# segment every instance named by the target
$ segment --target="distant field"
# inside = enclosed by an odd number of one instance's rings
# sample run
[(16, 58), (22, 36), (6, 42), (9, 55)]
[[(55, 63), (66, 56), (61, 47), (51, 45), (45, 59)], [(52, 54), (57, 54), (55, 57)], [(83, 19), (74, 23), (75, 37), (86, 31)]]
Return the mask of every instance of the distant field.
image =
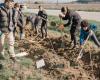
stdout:
[(99, 3), (97, 4), (92, 3), (90, 4), (80, 4), (74, 3), (76, 4), (57, 4), (59, 5), (55, 4), (27, 4), (28, 8), (32, 8), (37, 9), (39, 5), (42, 5), (44, 8), (49, 9), (61, 9), (62, 6), (68, 6), (70, 9), (75, 10), (81, 11), (79, 10), (84, 11), (84, 10), (87, 11), (100, 11), (100, 4)]

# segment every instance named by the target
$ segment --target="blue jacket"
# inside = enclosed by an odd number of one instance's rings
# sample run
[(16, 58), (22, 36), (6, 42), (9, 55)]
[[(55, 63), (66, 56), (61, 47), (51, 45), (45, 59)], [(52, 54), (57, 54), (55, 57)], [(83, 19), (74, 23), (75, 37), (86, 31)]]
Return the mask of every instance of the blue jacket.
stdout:
[(0, 7), (4, 6), (4, 3), (0, 3)]
[[(80, 34), (80, 45), (84, 44), (84, 40), (86, 40), (86, 39), (89, 34), (89, 30), (88, 31), (84, 31), (81, 27)], [(97, 27), (95, 24), (90, 24), (89, 28), (90, 29), (94, 31), (98, 28)]]

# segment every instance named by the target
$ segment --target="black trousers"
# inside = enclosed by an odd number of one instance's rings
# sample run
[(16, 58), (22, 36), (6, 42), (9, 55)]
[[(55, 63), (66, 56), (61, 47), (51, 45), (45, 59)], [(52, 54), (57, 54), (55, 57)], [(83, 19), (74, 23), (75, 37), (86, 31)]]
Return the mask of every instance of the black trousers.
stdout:
[(74, 43), (74, 47), (77, 43), (76, 34), (78, 25), (72, 25), (70, 31), (71, 41), (75, 42)]
[[(23, 34), (24, 30), (24, 27), (22, 25), (18, 24), (17, 25), (18, 28), (19, 26), (20, 34)], [(14, 33), (14, 37), (15, 36), (16, 28), (15, 26), (13, 33)]]
[(42, 38), (47, 37), (47, 22), (44, 20), (42, 20), (41, 29)]

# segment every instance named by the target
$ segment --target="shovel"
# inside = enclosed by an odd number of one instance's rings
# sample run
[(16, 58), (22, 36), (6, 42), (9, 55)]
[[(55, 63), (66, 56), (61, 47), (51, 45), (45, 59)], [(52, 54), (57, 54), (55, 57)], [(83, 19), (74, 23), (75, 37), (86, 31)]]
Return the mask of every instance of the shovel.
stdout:
[(78, 58), (77, 56), (77, 61), (82, 58), (83, 54), (83, 51), (84, 47), (86, 44), (90, 36), (90, 34), (89, 34), (85, 42), (84, 43), (83, 47), (82, 48), (79, 53)]
[(24, 52), (22, 52), (15, 55), (17, 57), (23, 57), (28, 55), (28, 53)]
[(59, 27), (61, 31), (61, 40), (62, 38), (61, 48), (65, 48), (63, 35), (65, 34), (63, 34), (64, 26), (62, 25), (62, 21), (60, 17), (60, 23), (61, 25)]

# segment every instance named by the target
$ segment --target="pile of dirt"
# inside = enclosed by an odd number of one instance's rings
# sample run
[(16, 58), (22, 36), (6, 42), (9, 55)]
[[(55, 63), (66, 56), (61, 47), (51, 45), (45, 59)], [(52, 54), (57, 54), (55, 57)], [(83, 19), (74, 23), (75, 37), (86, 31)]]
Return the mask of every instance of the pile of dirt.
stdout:
[[(83, 52), (84, 53), (82, 59), (78, 61), (77, 60), (78, 55), (80, 51), (80, 47), (72, 49), (73, 44), (70, 43), (70, 39), (69, 35), (65, 34), (62, 37), (60, 32), (54, 32), (50, 30), (48, 32), (48, 37), (45, 39), (41, 39), (41, 35), (40, 34), (36, 35), (32, 29), (28, 27), (26, 27), (25, 32), (25, 39), (23, 40), (19, 40), (18, 34), (17, 32), (17, 36), (15, 46), (15, 51), (20, 52), (26, 52), (30, 54), (27, 57), (23, 58), (19, 58), (20, 62), (14, 63), (9, 59), (2, 61), (0, 61), (4, 67), (3, 69), (0, 69), (1, 72), (4, 72), (1, 74), (0, 72), (0, 76), (2, 76), (6, 78), (5, 80), (100, 80), (100, 51), (96, 50), (93, 46), (92, 48), (91, 42), (88, 43)], [(43, 67), (39, 69), (36, 68), (36, 61), (43, 59), (44, 59), (46, 65)], [(6, 72), (8, 71), (9, 73), (7, 74)], [(5, 76), (2, 74), (6, 74)], [(2, 68), (1, 64), (0, 67)], [(9, 79), (8, 78), (5, 77), (9, 77)], [(7, 64), (9, 65), (6, 65)], [(12, 74), (9, 74), (10, 73)]]
[[(32, 60), (34, 64), (32, 65), (36, 66), (35, 62), (41, 58), (45, 60), (46, 66), (40, 69), (33, 68), (37, 73), (39, 70), (43, 78), (42, 80), (95, 80), (95, 79), (99, 80), (100, 78), (100, 60), (100, 52), (94, 49), (90, 43), (87, 44), (88, 46), (85, 47), (84, 54), (82, 58), (78, 63), (76, 60), (76, 59), (80, 51), (80, 48), (72, 48), (72, 44), (70, 44), (70, 39), (68, 35), (65, 35), (61, 36), (61, 34), (57, 32), (56, 33), (52, 33), (50, 30), (49, 33), (48, 38), (44, 39), (41, 39), (41, 37), (33, 34), (35, 33), (30, 29), (32, 28), (26, 28), (25, 30), (26, 36), (25, 34), (25, 39), (20, 41), (18, 40), (16, 41), (19, 49), (19, 51), (24, 51), (29, 53), (29, 54), (27, 58), (33, 59)], [(90, 46), (90, 49), (87, 49), (87, 47), (89, 48)]]

